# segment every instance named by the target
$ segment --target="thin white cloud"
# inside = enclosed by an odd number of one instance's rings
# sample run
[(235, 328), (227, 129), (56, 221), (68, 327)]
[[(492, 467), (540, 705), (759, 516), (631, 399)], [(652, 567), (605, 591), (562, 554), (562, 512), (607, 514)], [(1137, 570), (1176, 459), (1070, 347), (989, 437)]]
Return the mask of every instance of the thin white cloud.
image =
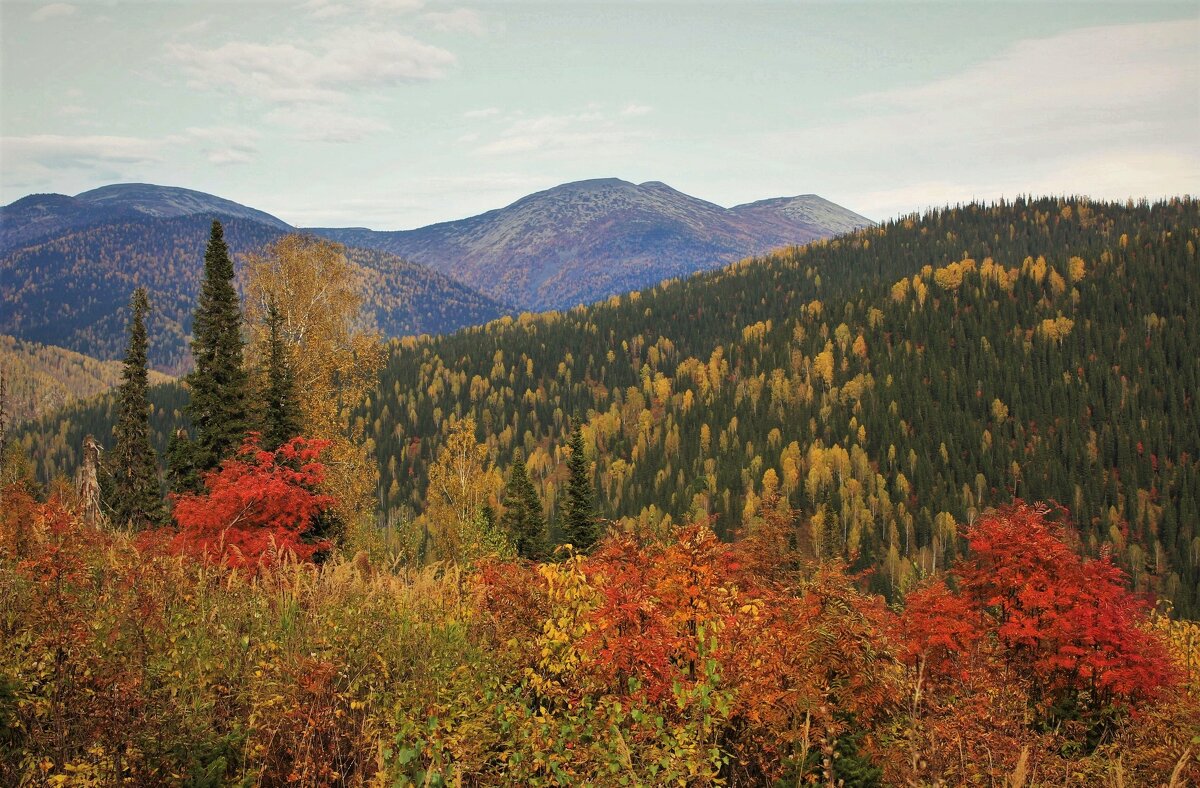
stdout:
[(7, 167), (33, 163), (52, 168), (58, 166), (69, 167), (90, 166), (100, 163), (136, 163), (158, 161), (161, 142), (139, 137), (104, 135), (84, 135), (80, 136), (46, 134), (42, 135), (8, 136), (0, 138), (0, 147)]
[(222, 165), (251, 163), (257, 151), (258, 131), (229, 127), (189, 128), (180, 133), (157, 137), (108, 135), (29, 135), (0, 137), (0, 160), (4, 160), (4, 178), (7, 183), (46, 182), (82, 175), (98, 180), (129, 180), (139, 178), (150, 167), (171, 163), (176, 166), (191, 153), (210, 163)]
[(462, 114), (465, 119), (482, 119), (492, 117), (500, 114), (500, 109), (495, 107), (487, 107), (489, 108), (484, 108), (467, 111)]
[(77, 7), (73, 5), (65, 3), (50, 3), (36, 9), (30, 16), (30, 20), (36, 22), (42, 22), (53, 18), (60, 17), (70, 16), (76, 13)]
[(361, 4), (371, 11), (378, 13), (388, 13), (409, 12), (417, 10), (424, 6), (423, 0), (361, 0)]
[(599, 105), (590, 104), (582, 111), (571, 113), (550, 113), (527, 118), (519, 113), (510, 117), (506, 126), (495, 138), (475, 149), (478, 154), (498, 156), (503, 155), (541, 153), (588, 152), (592, 155), (602, 152), (613, 152), (626, 149), (630, 143), (649, 136), (646, 132), (628, 125), (631, 116), (621, 112), (606, 112)]
[(1078, 193), (1106, 199), (1200, 191), (1200, 46), (1200, 19), (1079, 29), (1050, 37), (1022, 41), (957, 74), (923, 85), (860, 96), (846, 101), (849, 119), (802, 130), (761, 135), (754, 144), (775, 159), (760, 166), (779, 168), (781, 160), (812, 177), (835, 185), (854, 209), (879, 218), (931, 205), (1027, 193)]
[(628, 117), (635, 117), (648, 114), (652, 111), (652, 107), (636, 103), (628, 103), (621, 111), (621, 115)]
[(203, 128), (193, 127), (188, 128), (181, 134), (168, 136), (164, 141), (169, 145), (177, 147), (186, 147), (198, 149), (208, 163), (224, 166), (252, 163), (258, 152), (258, 144), (262, 136), (258, 130), (241, 127), (222, 127)]
[(168, 54), (183, 67), (193, 87), (221, 90), (274, 103), (327, 102), (342, 100), (347, 92), (438, 79), (455, 63), (454, 54), (397, 32), (362, 28), (345, 28), (332, 31), (320, 40), (305, 44), (234, 41), (212, 48), (176, 43), (168, 44)]
[(264, 118), (269, 122), (292, 129), (295, 138), (299, 140), (332, 143), (357, 143), (370, 136), (390, 129), (388, 124), (375, 118), (355, 116), (339, 108), (331, 108), (320, 105), (302, 106), (279, 108), (268, 113)]
[(448, 11), (432, 11), (422, 14), (421, 18), (435, 30), (445, 33), (464, 33), (476, 36), (482, 36), (487, 33), (487, 29), (481, 16), (475, 10), (461, 8)]
[(345, 15), (349, 9), (344, 5), (326, 0), (309, 0), (300, 7), (310, 17), (317, 20), (333, 18)]

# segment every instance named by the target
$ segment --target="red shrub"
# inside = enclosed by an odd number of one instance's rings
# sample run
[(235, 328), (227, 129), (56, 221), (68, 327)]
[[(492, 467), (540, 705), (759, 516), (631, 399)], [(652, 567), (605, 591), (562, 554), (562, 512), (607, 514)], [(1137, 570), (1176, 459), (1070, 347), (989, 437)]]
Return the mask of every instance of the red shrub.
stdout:
[(315, 492), (325, 475), (325, 467), (316, 459), (329, 442), (296, 437), (273, 452), (259, 449), (257, 435), (251, 434), (236, 457), (225, 461), (220, 470), (207, 474), (205, 494), (177, 496), (174, 500), (174, 516), (180, 529), (169, 545), (173, 551), (236, 567), (243, 566), (255, 567), (274, 562), (287, 553), (301, 560), (311, 560), (316, 552), (329, 548), (327, 541), (307, 539), (318, 516), (332, 508), (336, 502), (333, 497)]

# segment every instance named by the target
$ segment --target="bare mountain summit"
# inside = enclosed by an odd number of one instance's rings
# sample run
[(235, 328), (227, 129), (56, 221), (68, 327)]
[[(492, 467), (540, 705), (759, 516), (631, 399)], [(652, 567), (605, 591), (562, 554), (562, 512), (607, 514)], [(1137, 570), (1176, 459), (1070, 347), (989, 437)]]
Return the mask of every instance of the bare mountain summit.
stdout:
[(379, 232), (363, 229), (316, 229), (312, 231), (356, 246), (380, 248), (443, 272), (499, 300), (528, 309), (564, 308), (651, 285), (664, 279), (706, 270), (781, 246), (802, 243), (847, 232), (873, 224), (870, 220), (814, 195), (766, 200), (729, 209), (685, 194), (657, 181), (639, 185), (612, 178), (572, 182), (524, 197), (509, 206), (469, 218), (407, 231)]

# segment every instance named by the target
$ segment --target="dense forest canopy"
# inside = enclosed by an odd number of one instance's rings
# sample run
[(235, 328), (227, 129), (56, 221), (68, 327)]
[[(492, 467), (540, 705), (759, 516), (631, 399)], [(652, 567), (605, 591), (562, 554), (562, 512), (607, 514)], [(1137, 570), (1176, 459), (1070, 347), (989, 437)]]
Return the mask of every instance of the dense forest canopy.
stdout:
[[(824, 555), (846, 554), (858, 568), (873, 568), (876, 589), (895, 596), (962, 554), (959, 526), (1014, 498), (1057, 501), (1070, 514), (1086, 554), (1111, 549), (1137, 589), (1156, 591), (1189, 617), (1198, 611), (1200, 437), (1196, 248), (1200, 214), (1192, 199), (1121, 205), (1074, 199), (1037, 199), (936, 211), (561, 313), (526, 314), (446, 336), (394, 340), (377, 392), (354, 418), (372, 441), (380, 467), (381, 510), (392, 523), (421, 515), (428, 469), (456, 421), (469, 416), (504, 474), (519, 451), (557, 536), (557, 498), (567, 476), (564, 448), (572, 425), (581, 421), (602, 516), (629, 530), (658, 530), (670, 523), (711, 514), (718, 534), (730, 539), (777, 506), (795, 507)], [(107, 435), (111, 406), (101, 401), (44, 422), (24, 434), (43, 476), (71, 470), (82, 434)], [(156, 388), (154, 420), (161, 444), (178, 417), (179, 387)]]

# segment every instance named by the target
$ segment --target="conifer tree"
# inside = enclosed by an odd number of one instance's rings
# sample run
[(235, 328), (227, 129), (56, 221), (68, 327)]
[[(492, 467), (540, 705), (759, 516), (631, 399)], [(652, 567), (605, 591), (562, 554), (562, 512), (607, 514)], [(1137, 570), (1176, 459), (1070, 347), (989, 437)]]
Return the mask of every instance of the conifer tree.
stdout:
[(546, 528), (542, 513), (542, 505), (527, 472), (522, 455), (518, 452), (511, 470), (509, 479), (502, 496), (503, 514), (500, 519), (500, 525), (511, 541), (519, 556), (533, 560), (542, 560), (547, 554)]
[(186, 378), (191, 398), (185, 410), (192, 425), (192, 437), (186, 444), (178, 436), (169, 453), (173, 485), (177, 492), (200, 491), (200, 475), (215, 469), (241, 445), (247, 431), (248, 411), (248, 377), (243, 366), (240, 307), (238, 294), (233, 284), (234, 270), (220, 222), (214, 219), (205, 256), (205, 272), (193, 325), (192, 351), (195, 368)]
[(267, 329), (267, 345), (265, 403), (262, 432), (262, 445), (268, 450), (273, 450), (301, 433), (301, 421), (296, 392), (293, 368), (281, 332), (283, 317), (273, 300), (268, 306), (265, 317)]
[(145, 287), (134, 290), (130, 305), (129, 339), (118, 397), (118, 417), (113, 429), (114, 445), (109, 454), (108, 473), (111, 477), (111, 500), (112, 522), (119, 527), (140, 530), (157, 525), (163, 518), (164, 511), (157, 459), (150, 438), (148, 387), (148, 340), (145, 320), (150, 307)]
[(576, 425), (569, 444), (570, 456), (567, 461), (569, 476), (562, 506), (562, 529), (564, 540), (574, 546), (576, 550), (585, 551), (591, 548), (599, 537), (595, 497), (590, 470), (585, 454), (581, 429)]

